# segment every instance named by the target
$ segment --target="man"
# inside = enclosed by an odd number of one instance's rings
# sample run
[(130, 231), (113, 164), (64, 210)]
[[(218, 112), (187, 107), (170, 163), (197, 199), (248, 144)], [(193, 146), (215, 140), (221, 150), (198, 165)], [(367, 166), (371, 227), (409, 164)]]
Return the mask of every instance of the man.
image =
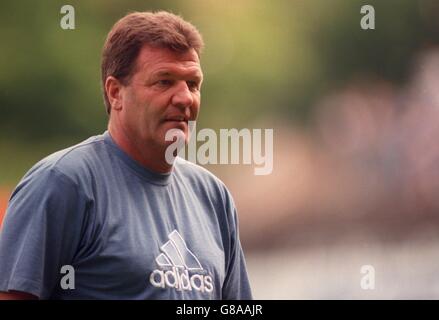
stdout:
[(0, 235), (0, 289), (2, 298), (79, 299), (252, 299), (244, 259), (239, 239), (236, 211), (231, 195), (222, 182), (202, 168), (177, 157), (173, 163), (165, 159), (166, 148), (173, 142), (165, 139), (168, 130), (179, 130), (187, 143), (189, 136), (188, 122), (197, 118), (200, 106), (200, 90), (203, 77), (199, 58), (203, 43), (201, 36), (195, 27), (175, 15), (166, 12), (129, 14), (115, 24), (109, 34), (104, 46), (102, 64), (102, 78), (105, 103), (109, 116), (108, 131), (67, 149), (55, 153), (36, 164), (25, 176), (12, 194)]

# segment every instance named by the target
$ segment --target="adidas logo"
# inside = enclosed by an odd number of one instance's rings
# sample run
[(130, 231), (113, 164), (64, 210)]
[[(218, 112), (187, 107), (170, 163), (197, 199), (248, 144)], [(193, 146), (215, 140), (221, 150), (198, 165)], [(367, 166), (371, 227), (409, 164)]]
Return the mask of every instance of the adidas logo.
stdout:
[(204, 270), (196, 256), (189, 250), (185, 242), (176, 229), (168, 235), (169, 240), (165, 244), (161, 246), (162, 253), (155, 259), (160, 268), (153, 271), (150, 275), (150, 282), (154, 287), (161, 288), (171, 287), (179, 291), (190, 291), (194, 290), (209, 293), (213, 291), (213, 280), (211, 276), (203, 274)]

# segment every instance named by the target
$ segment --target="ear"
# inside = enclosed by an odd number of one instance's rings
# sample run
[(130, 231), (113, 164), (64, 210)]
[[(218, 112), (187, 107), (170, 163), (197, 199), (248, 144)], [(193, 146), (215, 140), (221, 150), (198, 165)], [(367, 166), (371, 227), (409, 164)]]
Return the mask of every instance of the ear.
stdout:
[(122, 108), (122, 93), (121, 91), (123, 87), (122, 83), (119, 80), (112, 76), (108, 76), (105, 82), (105, 88), (107, 96), (111, 106), (111, 109), (117, 110), (121, 110)]

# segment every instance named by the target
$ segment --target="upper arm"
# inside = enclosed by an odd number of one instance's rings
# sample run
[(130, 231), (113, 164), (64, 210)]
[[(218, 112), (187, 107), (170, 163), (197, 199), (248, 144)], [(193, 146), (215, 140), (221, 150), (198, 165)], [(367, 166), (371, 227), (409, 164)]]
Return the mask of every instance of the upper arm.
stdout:
[(222, 298), (228, 300), (252, 300), (252, 294), (248, 277), (246, 264), (244, 255), (239, 236), (239, 231), (237, 210), (232, 196), (228, 190), (224, 187), (225, 193), (224, 206), (227, 219), (227, 228), (223, 228), (223, 230), (228, 230), (228, 234), (224, 236), (230, 240), (227, 247), (228, 252), (226, 256), (227, 265), (226, 268), (226, 274), (223, 285), (222, 292)]
[(46, 170), (36, 175), (26, 178), (16, 189), (10, 201), (0, 235), (0, 291), (6, 292), (0, 297), (5, 299), (32, 298), (28, 296), (11, 294), (11, 290), (28, 293), (43, 299), (49, 298), (57, 287), (61, 268), (64, 265), (73, 263), (73, 259), (80, 241), (83, 218), (86, 210), (86, 200), (76, 185), (60, 172)]

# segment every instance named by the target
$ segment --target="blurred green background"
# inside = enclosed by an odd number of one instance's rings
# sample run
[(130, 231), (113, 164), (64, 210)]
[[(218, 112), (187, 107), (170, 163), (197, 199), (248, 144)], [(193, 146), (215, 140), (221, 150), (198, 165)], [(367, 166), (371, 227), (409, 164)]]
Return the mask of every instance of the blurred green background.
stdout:
[[(100, 54), (107, 33), (116, 21), (130, 11), (166, 10), (179, 14), (197, 26), (207, 44), (201, 60), (205, 78), (202, 90), (202, 110), (196, 128), (274, 128), (274, 172), (268, 176), (254, 176), (250, 166), (209, 166), (211, 170), (224, 180), (234, 195), (240, 215), (240, 228), (256, 298), (439, 298), (439, 288), (436, 273), (439, 256), (435, 249), (439, 243), (439, 150), (435, 140), (439, 132), (439, 0), (276, 0), (246, 0), (76, 1), (45, 1), (0, 1), (0, 184), (0, 212), (9, 193), (28, 169), (44, 156), (105, 131), (107, 121), (100, 85)], [(360, 266), (373, 264), (377, 271), (377, 290), (368, 293), (359, 287)], [(66, 4), (74, 5), (76, 30), (62, 30), (60, 8)], [(367, 4), (375, 7), (375, 30), (360, 29), (361, 7)]]
[[(195, 24), (204, 35), (206, 46), (202, 61), (205, 77), (200, 125), (207, 127), (245, 127), (260, 119), (264, 119), (266, 127), (273, 127), (269, 119), (279, 118), (306, 127), (313, 112), (313, 104), (318, 98), (343, 84), (360, 73), (401, 83), (406, 79), (409, 61), (420, 48), (437, 43), (437, 1), (392, 0), (376, 1), (343, 0), (275, 1), (240, 0), (236, 1), (114, 1), (29, 1), (21, 0), (0, 2), (0, 35), (1, 39), (0, 62), (0, 148), (0, 184), (13, 186), (28, 168), (45, 154), (103, 131), (107, 121), (100, 90), (100, 53), (106, 35), (114, 22), (129, 11), (154, 10), (163, 9), (178, 13)], [(375, 31), (364, 31), (359, 27), (360, 9), (363, 4), (373, 4), (377, 13)], [(62, 30), (59, 25), (62, 15), (59, 9), (65, 4), (74, 5), (76, 15), (76, 30)]]

